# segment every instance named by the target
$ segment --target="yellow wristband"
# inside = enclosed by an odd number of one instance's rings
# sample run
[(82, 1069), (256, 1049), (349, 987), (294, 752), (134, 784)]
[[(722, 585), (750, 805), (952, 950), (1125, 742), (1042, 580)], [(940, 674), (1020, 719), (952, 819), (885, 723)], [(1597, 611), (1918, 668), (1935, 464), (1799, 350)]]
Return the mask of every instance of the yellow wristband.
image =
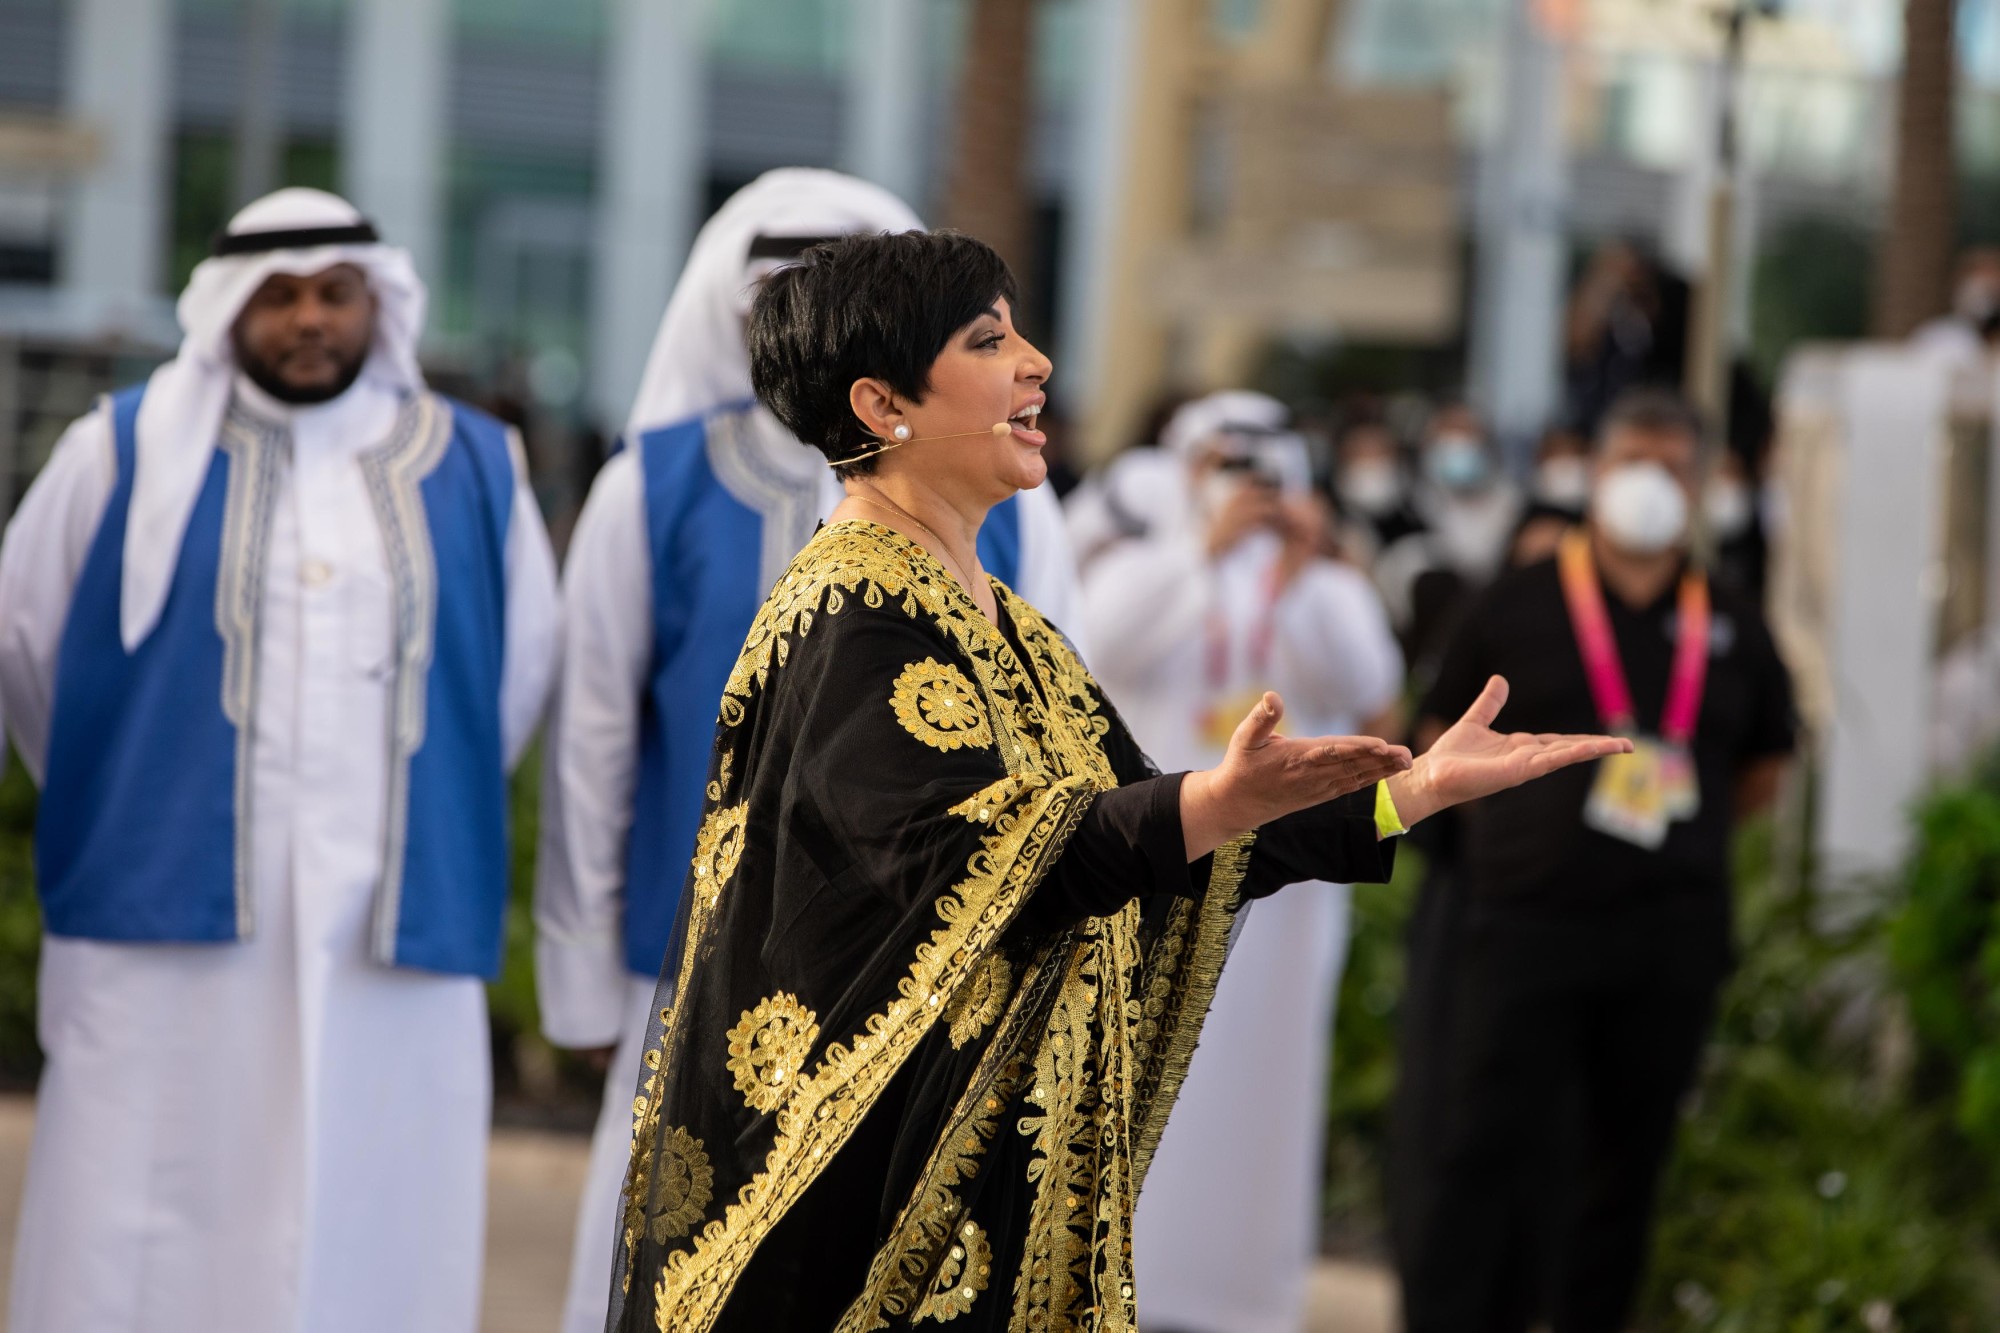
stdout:
[(1407, 832), (1391, 796), (1386, 779), (1377, 783), (1374, 811), (1374, 820), (1379, 839), (1385, 839), (1401, 835)]

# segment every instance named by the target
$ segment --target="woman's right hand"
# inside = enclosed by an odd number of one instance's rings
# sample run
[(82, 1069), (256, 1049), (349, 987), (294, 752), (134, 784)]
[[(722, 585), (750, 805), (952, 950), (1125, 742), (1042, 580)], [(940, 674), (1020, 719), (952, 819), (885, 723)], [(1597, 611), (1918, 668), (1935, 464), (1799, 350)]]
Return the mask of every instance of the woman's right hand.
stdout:
[(1267, 691), (1235, 730), (1223, 760), (1215, 768), (1188, 773), (1181, 788), (1181, 809), (1188, 860), (1196, 860), (1236, 837), (1284, 815), (1369, 787), (1410, 767), (1412, 760), (1407, 748), (1372, 737), (1329, 737), (1290, 739), (1275, 734), (1284, 713), (1279, 695)]

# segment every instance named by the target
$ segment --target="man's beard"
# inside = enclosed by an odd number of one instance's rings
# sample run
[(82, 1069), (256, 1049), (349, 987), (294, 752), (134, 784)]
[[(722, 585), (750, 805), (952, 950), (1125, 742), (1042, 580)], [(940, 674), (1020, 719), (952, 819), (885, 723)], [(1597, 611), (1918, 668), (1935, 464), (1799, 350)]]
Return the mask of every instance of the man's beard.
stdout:
[(280, 402), (295, 406), (307, 406), (327, 402), (345, 393), (357, 380), (366, 360), (366, 353), (343, 365), (335, 381), (323, 385), (299, 386), (288, 383), (269, 364), (246, 357), (239, 347), (237, 359), (241, 370), (260, 389)]

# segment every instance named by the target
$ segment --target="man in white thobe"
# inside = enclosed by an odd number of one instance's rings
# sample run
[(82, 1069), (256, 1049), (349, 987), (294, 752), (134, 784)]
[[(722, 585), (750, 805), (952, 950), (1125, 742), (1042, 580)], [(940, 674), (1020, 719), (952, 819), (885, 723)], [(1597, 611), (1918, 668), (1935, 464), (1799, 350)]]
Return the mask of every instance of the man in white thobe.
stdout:
[[(562, 676), (547, 745), (536, 899), (538, 988), (544, 1031), (556, 1045), (597, 1050), (610, 1065), (576, 1232), (563, 1326), (565, 1333), (596, 1333), (604, 1327), (645, 1031), (684, 879), (690, 864), (723, 684), (770, 586), (843, 495), (821, 453), (798, 442), (754, 399), (744, 333), (755, 281), (816, 241), (849, 234), (922, 229), (908, 205), (873, 184), (825, 170), (789, 168), (768, 173), (733, 196), (702, 229), (662, 321), (621, 447), (597, 477), (573, 535), (564, 572), (566, 623)], [(1024, 493), (994, 508), (980, 537), (983, 566), (1067, 628), (1076, 584), (1060, 509), (1046, 489)]]
[(39, 982), (43, 1074), (13, 1274), (11, 1329), (27, 1333), (473, 1333), (478, 1317), (491, 1080), (483, 977), (498, 970), (507, 889), (506, 773), (538, 720), (554, 671), (559, 609), (553, 561), (511, 431), (427, 389), (415, 360), (426, 295), (405, 251), (384, 245), (350, 204), (320, 191), (283, 189), (236, 215), (178, 303), (185, 338), (175, 359), (71, 426), (20, 507), (0, 549), (0, 699), (19, 751), (43, 789), (35, 855), (46, 929)]
[[(1286, 730), (1308, 735), (1353, 733), (1390, 706), (1401, 682), (1401, 657), (1379, 600), (1364, 574), (1316, 555), (1326, 518), (1310, 498), (1308, 458), (1275, 399), (1227, 392), (1189, 403), (1162, 433), (1162, 451), (1181, 465), (1182, 495), (1159, 503), (1147, 535), (1111, 546), (1084, 574), (1083, 603), (1094, 673), (1162, 770), (1210, 768), (1223, 754), (1233, 724), (1267, 688), (1286, 700)], [(1241, 925), (1185, 1082), (1140, 1195), (1134, 1233), (1141, 1321), (1146, 1328), (1191, 1333), (1298, 1333), (1318, 1230), (1324, 1102), (1335, 995), (1347, 945), (1348, 887), (1303, 885), (1254, 905)]]

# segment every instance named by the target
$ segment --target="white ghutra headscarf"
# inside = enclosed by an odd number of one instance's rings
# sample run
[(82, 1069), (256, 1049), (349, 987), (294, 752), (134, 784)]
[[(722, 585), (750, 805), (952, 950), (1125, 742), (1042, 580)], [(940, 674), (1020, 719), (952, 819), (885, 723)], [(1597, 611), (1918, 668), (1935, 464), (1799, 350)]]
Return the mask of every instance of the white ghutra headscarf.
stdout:
[(823, 169), (781, 168), (766, 173), (731, 197), (700, 230), (656, 336), (627, 426), (627, 439), (753, 396), (744, 326), (759, 278), (784, 261), (780, 255), (752, 253), (786, 249), (757, 243), (814, 240), (861, 233), (923, 230), (922, 222), (908, 205), (883, 188), (859, 179)]
[(343, 263), (362, 269), (378, 304), (374, 340), (361, 377), (406, 393), (425, 387), (416, 357), (428, 296), (406, 250), (380, 243), (364, 217), (348, 202), (322, 190), (287, 187), (249, 204), (231, 219), (210, 257), (196, 267), (176, 309), (185, 336), (175, 357), (152, 373), (137, 417), (134, 482), (123, 552), (120, 615), (121, 640), (129, 653), (146, 639), (162, 613), (189, 518), (209, 469), (237, 369), (231, 330), (249, 299), (272, 274), (309, 275)]

